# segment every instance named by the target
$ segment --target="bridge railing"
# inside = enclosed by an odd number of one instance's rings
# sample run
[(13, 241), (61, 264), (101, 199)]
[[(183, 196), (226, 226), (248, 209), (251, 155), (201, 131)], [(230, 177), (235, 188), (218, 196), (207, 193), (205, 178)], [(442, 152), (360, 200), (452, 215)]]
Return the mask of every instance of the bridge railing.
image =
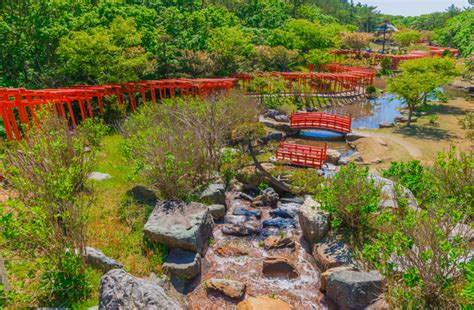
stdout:
[(304, 145), (281, 142), (280, 146), (276, 149), (276, 157), (278, 160), (287, 161), (295, 165), (308, 166), (308, 167), (321, 168), (325, 160), (326, 160), (327, 144), (326, 144), (321, 148)]
[(323, 112), (296, 112), (291, 114), (290, 120), (290, 124), (291, 128), (300, 129), (326, 129), (344, 133), (348, 133), (351, 132), (352, 119), (351, 116), (342, 115), (336, 114), (330, 114)]

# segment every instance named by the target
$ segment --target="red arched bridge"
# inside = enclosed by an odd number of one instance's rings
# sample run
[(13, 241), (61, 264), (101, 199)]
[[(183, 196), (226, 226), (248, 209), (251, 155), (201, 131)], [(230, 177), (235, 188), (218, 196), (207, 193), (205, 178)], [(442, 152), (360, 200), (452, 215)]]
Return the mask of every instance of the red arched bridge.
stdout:
[(336, 114), (330, 114), (323, 112), (299, 112), (291, 114), (290, 122), (291, 128), (300, 129), (321, 129), (333, 131), (341, 133), (347, 133), (351, 132), (351, 125), (352, 121), (351, 116), (340, 115)]
[(321, 148), (310, 146), (289, 143), (285, 142), (281, 142), (280, 146), (276, 149), (276, 157), (278, 160), (287, 161), (295, 165), (305, 166), (310, 167), (317, 168), (321, 168), (326, 158), (327, 145), (326, 144)]

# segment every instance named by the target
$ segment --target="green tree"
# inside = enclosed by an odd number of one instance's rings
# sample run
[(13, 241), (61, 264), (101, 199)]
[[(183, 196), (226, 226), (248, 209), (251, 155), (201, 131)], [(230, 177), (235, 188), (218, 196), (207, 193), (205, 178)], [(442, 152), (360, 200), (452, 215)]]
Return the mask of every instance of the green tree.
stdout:
[(387, 86), (387, 90), (395, 94), (407, 104), (409, 111), (407, 126), (411, 125), (413, 110), (418, 106), (425, 103), (429, 94), (447, 83), (459, 73), (456, 67), (455, 61), (449, 58), (441, 58), (435, 57), (433, 58), (424, 58), (407, 61), (400, 66), (402, 73), (389, 79)]
[(131, 19), (125, 19), (118, 16), (111, 24), (109, 28), (97, 27), (92, 29), (88, 32), (83, 31), (73, 32), (68, 36), (61, 39), (57, 52), (62, 65), (59, 71), (66, 76), (70, 82), (81, 83), (99, 83), (122, 82), (137, 80), (141, 78), (153, 64), (148, 59), (148, 55), (144, 49), (139, 45), (141, 41), (141, 34), (137, 31), (135, 21)]
[(313, 65), (316, 70), (317, 71), (321, 71), (322, 67), (332, 61), (332, 56), (328, 53), (318, 49), (314, 49), (310, 51), (305, 55), (305, 57), (307, 63)]
[(420, 31), (415, 30), (411, 30), (407, 29), (408, 30), (403, 30), (396, 32), (392, 35), (392, 39), (398, 44), (400, 48), (403, 47), (405, 48), (410, 46), (411, 45), (420, 41), (422, 35)]
[(344, 32), (342, 35), (342, 45), (349, 48), (359, 52), (364, 48), (369, 46), (370, 42), (374, 39), (373, 35), (369, 33), (359, 32)]
[(453, 45), (459, 49), (461, 55), (467, 57), (471, 55), (474, 51), (474, 9), (471, 8), (458, 15), (453, 18), (448, 20), (445, 26), (441, 28), (436, 30), (436, 36), (435, 40), (440, 44), (444, 46), (449, 46)]
[(216, 55), (217, 61), (221, 68), (219, 73), (224, 75), (234, 73), (248, 61), (250, 57), (254, 55), (255, 51), (254, 47), (251, 42), (251, 38), (239, 27), (220, 27), (222, 28), (217, 28), (212, 31), (207, 43), (208, 50)]

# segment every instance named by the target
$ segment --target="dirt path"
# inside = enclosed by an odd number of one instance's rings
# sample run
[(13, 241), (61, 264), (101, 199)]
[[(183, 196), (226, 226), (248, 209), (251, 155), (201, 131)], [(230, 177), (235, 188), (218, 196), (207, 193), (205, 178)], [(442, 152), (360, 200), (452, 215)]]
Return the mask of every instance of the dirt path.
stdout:
[(390, 140), (402, 146), (407, 151), (409, 155), (415, 159), (422, 159), (423, 155), (421, 150), (417, 147), (411, 143), (402, 138), (398, 137), (394, 135), (387, 134), (374, 132), (371, 132), (371, 135), (377, 137), (384, 139)]

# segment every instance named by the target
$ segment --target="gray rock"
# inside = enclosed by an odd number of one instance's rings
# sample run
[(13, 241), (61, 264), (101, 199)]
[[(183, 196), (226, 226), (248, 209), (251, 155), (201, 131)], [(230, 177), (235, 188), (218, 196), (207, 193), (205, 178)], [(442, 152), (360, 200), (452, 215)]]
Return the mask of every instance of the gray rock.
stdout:
[(136, 201), (143, 204), (154, 205), (157, 203), (157, 196), (154, 191), (144, 186), (139, 185), (134, 187), (127, 193)]
[(269, 132), (264, 138), (263, 136), (262, 140), (265, 144), (266, 143), (270, 141), (281, 141), (287, 136), (282, 132), (277, 132), (271, 131), (273, 132)]
[[(404, 123), (408, 122), (408, 116), (399, 116), (395, 118), (395, 122)], [(411, 122), (417, 122), (417, 117), (412, 116)]]
[(383, 279), (379, 273), (374, 271), (368, 272), (358, 271), (342, 270), (333, 273), (329, 275), (326, 286), (326, 294), (338, 307), (338, 309), (346, 310), (347, 309), (364, 309), (377, 299), (382, 292)]
[(299, 130), (291, 128), (290, 123), (288, 122), (279, 122), (273, 119), (268, 118), (260, 116), (259, 121), (267, 127), (272, 128), (276, 130), (281, 131), (287, 134), (288, 135), (293, 135), (298, 134)]
[(384, 122), (379, 123), (379, 128), (390, 128), (395, 126), (396, 125), (392, 122), (382, 121)]
[(285, 197), (280, 199), (280, 202), (284, 204), (289, 203), (300, 204), (300, 205), (304, 203), (304, 199), (300, 197)]
[(279, 115), (277, 115), (273, 118), (277, 121), (280, 122), (289, 122), (290, 120), (288, 116), (283, 114)]
[(296, 217), (299, 207), (299, 205), (291, 204), (286, 204), (281, 207), (274, 210), (270, 211), (270, 215), (274, 217), (288, 218), (292, 219)]
[(279, 197), (279, 196), (273, 188), (269, 187), (262, 191), (261, 195), (257, 196), (254, 200), (252, 204), (254, 206), (269, 206), (273, 208), (276, 208), (278, 203)]
[(315, 244), (313, 252), (314, 257), (318, 266), (323, 272), (329, 269), (346, 265), (350, 264), (352, 261), (351, 257), (352, 255), (349, 247), (345, 243), (342, 239), (332, 236), (328, 236), (319, 243)]
[(240, 298), (245, 294), (246, 285), (239, 281), (224, 279), (211, 279), (205, 282), (208, 289), (211, 289), (219, 292), (231, 298)]
[(214, 220), (219, 220), (223, 218), (224, 218), (226, 212), (226, 208), (224, 205), (218, 204), (214, 204), (209, 206), (208, 207), (208, 208)]
[(239, 192), (238, 198), (251, 202), (253, 202), (255, 198), (245, 193), (241, 192), (240, 194)]
[(391, 180), (382, 177), (372, 173), (369, 177), (373, 179), (376, 185), (380, 186), (381, 190), (381, 197), (379, 206), (382, 208), (398, 208), (398, 195), (407, 200), (408, 207), (414, 210), (418, 210), (419, 208), (418, 204), (415, 197), (410, 190), (398, 184), (398, 192), (396, 184)]
[(327, 154), (326, 152), (327, 157), (326, 158), (326, 162), (332, 164), (337, 165), (341, 157), (341, 153), (339, 151), (332, 149), (327, 149)]
[(97, 181), (103, 181), (112, 178), (112, 176), (111, 175), (99, 172), (91, 172), (90, 174), (89, 172), (88, 178)]
[(319, 241), (325, 237), (329, 230), (329, 215), (327, 212), (320, 210), (320, 204), (308, 196), (303, 204), (298, 211), (298, 216), (303, 235), (309, 242), (314, 242)]
[(101, 279), (99, 291), (99, 309), (126, 309), (175, 310), (183, 309), (178, 303), (167, 295), (162, 287), (146, 280), (134, 277), (121, 269), (113, 269), (106, 273)]
[(240, 236), (240, 237), (252, 235), (257, 233), (258, 229), (257, 225), (253, 225), (253, 223), (245, 222), (247, 223), (245, 223), (241, 225), (231, 224), (227, 224), (223, 225), (222, 230), (223, 233), (227, 235)]
[(180, 249), (172, 249), (168, 255), (165, 262), (162, 267), (164, 272), (172, 277), (176, 277), (180, 279), (186, 280), (190, 280), (196, 277), (200, 274), (201, 270), (201, 255), (198, 253), (189, 251), (185, 251)]
[(153, 242), (165, 244), (172, 248), (176, 248), (198, 252), (204, 254), (208, 246), (208, 240), (213, 236), (212, 232), (214, 223), (208, 208), (204, 205), (196, 202), (186, 203), (182, 201), (165, 201), (157, 204), (144, 227), (144, 232)]
[(338, 165), (344, 165), (344, 166), (348, 164), (349, 160), (348, 157), (344, 157), (342, 158), (338, 161)]
[(119, 262), (113, 259), (108, 257), (99, 250), (91, 247), (85, 247), (84, 257), (87, 264), (105, 272), (114, 269), (123, 269), (123, 265)]
[(214, 184), (210, 184), (202, 193), (200, 197), (201, 200), (209, 204), (217, 204), (226, 205), (225, 184), (215, 183)]

